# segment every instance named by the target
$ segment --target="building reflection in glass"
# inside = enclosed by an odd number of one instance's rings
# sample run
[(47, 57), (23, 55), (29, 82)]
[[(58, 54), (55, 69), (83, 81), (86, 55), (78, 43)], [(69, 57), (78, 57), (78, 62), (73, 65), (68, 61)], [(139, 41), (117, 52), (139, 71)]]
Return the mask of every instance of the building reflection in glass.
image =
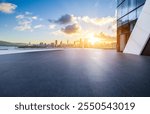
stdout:
[(124, 49), (127, 43), (131, 33), (141, 12), (141, 11), (146, 0), (117, 0), (117, 51), (121, 51), (121, 53)]

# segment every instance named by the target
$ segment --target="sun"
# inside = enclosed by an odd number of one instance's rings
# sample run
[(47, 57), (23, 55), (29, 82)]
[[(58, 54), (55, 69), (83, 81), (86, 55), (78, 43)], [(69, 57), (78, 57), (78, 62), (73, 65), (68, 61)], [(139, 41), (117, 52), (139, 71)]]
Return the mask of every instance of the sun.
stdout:
[(94, 45), (99, 42), (100, 42), (100, 39), (98, 38), (96, 38), (92, 36), (92, 38), (91, 36), (88, 40), (89, 44), (90, 42), (93, 46)]

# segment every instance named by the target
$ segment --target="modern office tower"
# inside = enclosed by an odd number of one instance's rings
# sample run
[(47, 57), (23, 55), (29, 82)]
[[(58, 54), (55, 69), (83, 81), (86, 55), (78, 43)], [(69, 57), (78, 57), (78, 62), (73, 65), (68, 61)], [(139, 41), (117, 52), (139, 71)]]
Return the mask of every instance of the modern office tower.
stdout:
[(67, 45), (69, 45), (69, 40), (67, 40)]
[(58, 43), (57, 39), (56, 41), (55, 39), (55, 47), (57, 47)]
[(80, 48), (83, 48), (83, 42), (81, 38), (80, 39)]
[(150, 0), (117, 0), (117, 51), (127, 53), (141, 55), (150, 55), (150, 39), (149, 41), (150, 33)]
[(59, 47), (62, 47), (63, 46), (63, 42), (61, 40), (60, 43)]
[(88, 48), (88, 39), (84, 39), (84, 48)]

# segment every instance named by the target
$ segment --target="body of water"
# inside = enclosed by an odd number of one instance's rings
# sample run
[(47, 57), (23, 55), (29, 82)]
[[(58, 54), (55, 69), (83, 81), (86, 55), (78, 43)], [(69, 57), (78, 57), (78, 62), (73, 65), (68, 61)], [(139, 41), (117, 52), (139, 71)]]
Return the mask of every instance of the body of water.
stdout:
[(18, 48), (14, 46), (0, 46), (0, 50), (13, 50)]

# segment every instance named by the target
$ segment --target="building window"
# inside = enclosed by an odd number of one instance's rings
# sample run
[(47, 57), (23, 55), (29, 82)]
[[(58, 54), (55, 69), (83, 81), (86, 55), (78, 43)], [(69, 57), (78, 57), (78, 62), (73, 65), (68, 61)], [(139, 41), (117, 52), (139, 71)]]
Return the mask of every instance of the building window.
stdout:
[(135, 10), (129, 14), (129, 21), (132, 21), (137, 19), (136, 10)]
[(117, 5), (119, 5), (125, 0), (117, 0)]
[(122, 24), (122, 20), (120, 18), (117, 22), (117, 26), (120, 27)]
[(123, 25), (129, 22), (129, 16), (127, 14), (126, 16), (122, 18), (122, 25)]
[(129, 12), (135, 9), (137, 5), (136, 4), (136, 0), (128, 0), (129, 2)]
[(117, 9), (117, 13), (118, 25), (117, 23), (118, 27), (130, 22), (136, 20), (139, 16), (143, 7), (144, 6), (140, 6), (145, 3), (146, 0), (118, 0), (118, 3), (120, 3)]
[(123, 16), (127, 14), (128, 12), (128, 0), (125, 0), (122, 5), (122, 11), (121, 15)]
[(119, 6), (117, 10), (117, 18), (119, 19), (121, 16), (121, 9), (122, 11), (121, 6)]
[(146, 0), (137, 0), (137, 7), (138, 7), (143, 4), (144, 4)]
[(142, 11), (143, 7), (144, 6), (141, 6), (141, 7), (137, 9), (137, 19), (140, 15)]

